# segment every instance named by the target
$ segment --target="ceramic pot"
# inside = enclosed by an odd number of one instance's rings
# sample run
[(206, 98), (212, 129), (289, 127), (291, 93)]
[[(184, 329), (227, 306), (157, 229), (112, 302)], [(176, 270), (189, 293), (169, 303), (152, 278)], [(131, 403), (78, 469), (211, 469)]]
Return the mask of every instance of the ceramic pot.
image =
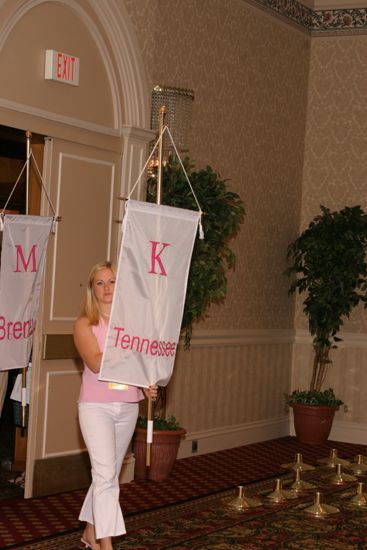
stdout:
[(162, 481), (168, 478), (172, 470), (177, 457), (180, 442), (187, 431), (183, 429), (175, 430), (153, 430), (153, 443), (151, 444), (150, 461), (150, 467), (146, 466), (147, 429), (136, 427), (133, 443), (133, 450), (135, 457), (135, 471), (134, 478), (138, 480), (144, 479), (148, 479), (156, 481)]
[(324, 443), (328, 439), (331, 429), (333, 420), (337, 407), (308, 405), (302, 404), (290, 404), (293, 410), (294, 420), (294, 425), (297, 439), (301, 442), (315, 445)]

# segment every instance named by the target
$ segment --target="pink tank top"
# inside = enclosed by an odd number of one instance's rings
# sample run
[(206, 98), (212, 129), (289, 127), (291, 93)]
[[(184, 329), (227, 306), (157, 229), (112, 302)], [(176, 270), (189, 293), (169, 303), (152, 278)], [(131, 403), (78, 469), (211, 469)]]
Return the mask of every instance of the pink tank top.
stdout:
[[(108, 382), (98, 380), (98, 373), (94, 373), (84, 362), (84, 369), (82, 377), (82, 382), (79, 399), (79, 402), (103, 403), (114, 402), (138, 402), (144, 398), (143, 391), (134, 386), (124, 386), (124, 389), (112, 389), (114, 385)], [(101, 351), (103, 351), (105, 341), (107, 334), (107, 324), (101, 319), (98, 325), (92, 325), (92, 331), (96, 338)]]

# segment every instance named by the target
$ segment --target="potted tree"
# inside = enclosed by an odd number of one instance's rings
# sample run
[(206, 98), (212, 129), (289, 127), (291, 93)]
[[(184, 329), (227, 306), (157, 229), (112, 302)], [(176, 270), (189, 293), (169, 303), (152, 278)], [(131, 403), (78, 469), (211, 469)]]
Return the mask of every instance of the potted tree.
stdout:
[[(229, 241), (237, 232), (244, 217), (244, 205), (238, 194), (228, 190), (227, 183), (210, 166), (196, 171), (187, 156), (183, 163), (204, 215), (202, 223), (205, 235), (205, 240), (196, 239), (192, 255), (181, 329), (185, 349), (189, 349), (193, 326), (199, 320), (205, 318), (210, 304), (214, 302), (220, 303), (226, 296), (227, 282), (226, 271), (235, 267), (235, 255), (228, 245)], [(133, 447), (136, 460), (134, 477), (161, 480), (168, 477), (177, 456), (180, 442), (186, 431), (182, 428), (174, 417), (166, 418), (165, 410), (166, 388), (160, 388), (158, 402), (155, 407), (156, 412), (153, 424), (153, 443), (151, 447), (151, 465), (147, 471), (145, 466), (146, 446), (146, 419), (144, 412), (139, 419), (134, 438)], [(162, 183), (162, 203), (166, 205), (193, 210), (197, 210), (197, 205), (179, 161), (175, 156), (170, 155), (163, 168)], [(154, 175), (148, 179), (147, 190), (147, 202), (156, 202), (157, 181)], [(164, 471), (158, 463), (163, 463)]]
[[(182, 322), (182, 334), (184, 338), (185, 348), (189, 349), (193, 326), (197, 321), (205, 318), (210, 304), (214, 302), (221, 303), (226, 296), (227, 284), (226, 271), (235, 267), (235, 255), (229, 246), (229, 241), (237, 234), (245, 214), (244, 205), (238, 194), (228, 190), (227, 180), (223, 180), (218, 173), (209, 166), (196, 171), (188, 156), (184, 158), (183, 164), (204, 215), (202, 220), (205, 236), (204, 240), (196, 239), (192, 255)], [(197, 204), (188, 184), (180, 163), (176, 156), (170, 155), (163, 168), (162, 185), (163, 195), (162, 200), (163, 204), (186, 209), (197, 210)], [(148, 180), (147, 191), (147, 202), (156, 202), (157, 183), (155, 175)]]
[(296, 435), (299, 440), (307, 443), (316, 444), (325, 441), (329, 436), (335, 411), (343, 404), (342, 400), (336, 397), (332, 388), (322, 390), (328, 369), (332, 363), (330, 352), (342, 338), (337, 337), (345, 318), (349, 317), (353, 309), (362, 301), (366, 307), (367, 271), (366, 257), (367, 241), (367, 216), (359, 206), (347, 207), (339, 211), (332, 211), (321, 205), (321, 213), (314, 218), (306, 229), (289, 245), (287, 257), (291, 260), (291, 264), (285, 272), (288, 276), (294, 276), (288, 292), (304, 294), (303, 310), (308, 319), (309, 330), (313, 338), (314, 359), (309, 389), (302, 391), (298, 389), (286, 396), (287, 404), (293, 409)]

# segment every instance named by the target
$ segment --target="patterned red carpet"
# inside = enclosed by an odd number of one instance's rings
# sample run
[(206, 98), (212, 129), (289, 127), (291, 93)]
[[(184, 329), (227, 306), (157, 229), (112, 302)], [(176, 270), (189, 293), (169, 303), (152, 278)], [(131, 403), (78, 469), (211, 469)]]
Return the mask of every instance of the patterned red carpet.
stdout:
[[(366, 454), (366, 446), (334, 442), (329, 442), (323, 446), (313, 446), (301, 444), (291, 437), (268, 441), (177, 461), (173, 472), (169, 479), (163, 482), (137, 481), (123, 485), (121, 489), (121, 504), (128, 526), (133, 524), (135, 515), (145, 512), (155, 513), (166, 506), (188, 503), (204, 497), (213, 498), (220, 493), (237, 485), (267, 480), (284, 472), (280, 464), (293, 461), (296, 452), (302, 453), (304, 462), (315, 464), (318, 458), (328, 456), (331, 448), (336, 448), (341, 457), (352, 458), (358, 454)], [(81, 527), (77, 519), (85, 491), (81, 490), (37, 499), (25, 500), (21, 497), (0, 499), (0, 548), (5, 549), (17, 548), (48, 549), (54, 548), (67, 550), (81, 547), (75, 544), (79, 540)], [(116, 541), (117, 548), (131, 547), (122, 542)], [(142, 546), (138, 544), (134, 548), (154, 548), (151, 546)], [(169, 548), (166, 544), (155, 548)], [(129, 533), (124, 540), (128, 543)]]

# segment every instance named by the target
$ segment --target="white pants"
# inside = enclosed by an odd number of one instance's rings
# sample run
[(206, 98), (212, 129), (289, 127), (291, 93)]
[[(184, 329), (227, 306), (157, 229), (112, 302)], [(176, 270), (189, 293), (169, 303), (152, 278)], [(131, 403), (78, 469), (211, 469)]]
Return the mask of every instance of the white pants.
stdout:
[(79, 519), (94, 525), (97, 539), (124, 534), (126, 530), (119, 502), (119, 475), (124, 458), (135, 428), (138, 414), (138, 403), (115, 403), (79, 403), (79, 421), (84, 440), (88, 450), (91, 463), (92, 483), (85, 498), (80, 514)]

